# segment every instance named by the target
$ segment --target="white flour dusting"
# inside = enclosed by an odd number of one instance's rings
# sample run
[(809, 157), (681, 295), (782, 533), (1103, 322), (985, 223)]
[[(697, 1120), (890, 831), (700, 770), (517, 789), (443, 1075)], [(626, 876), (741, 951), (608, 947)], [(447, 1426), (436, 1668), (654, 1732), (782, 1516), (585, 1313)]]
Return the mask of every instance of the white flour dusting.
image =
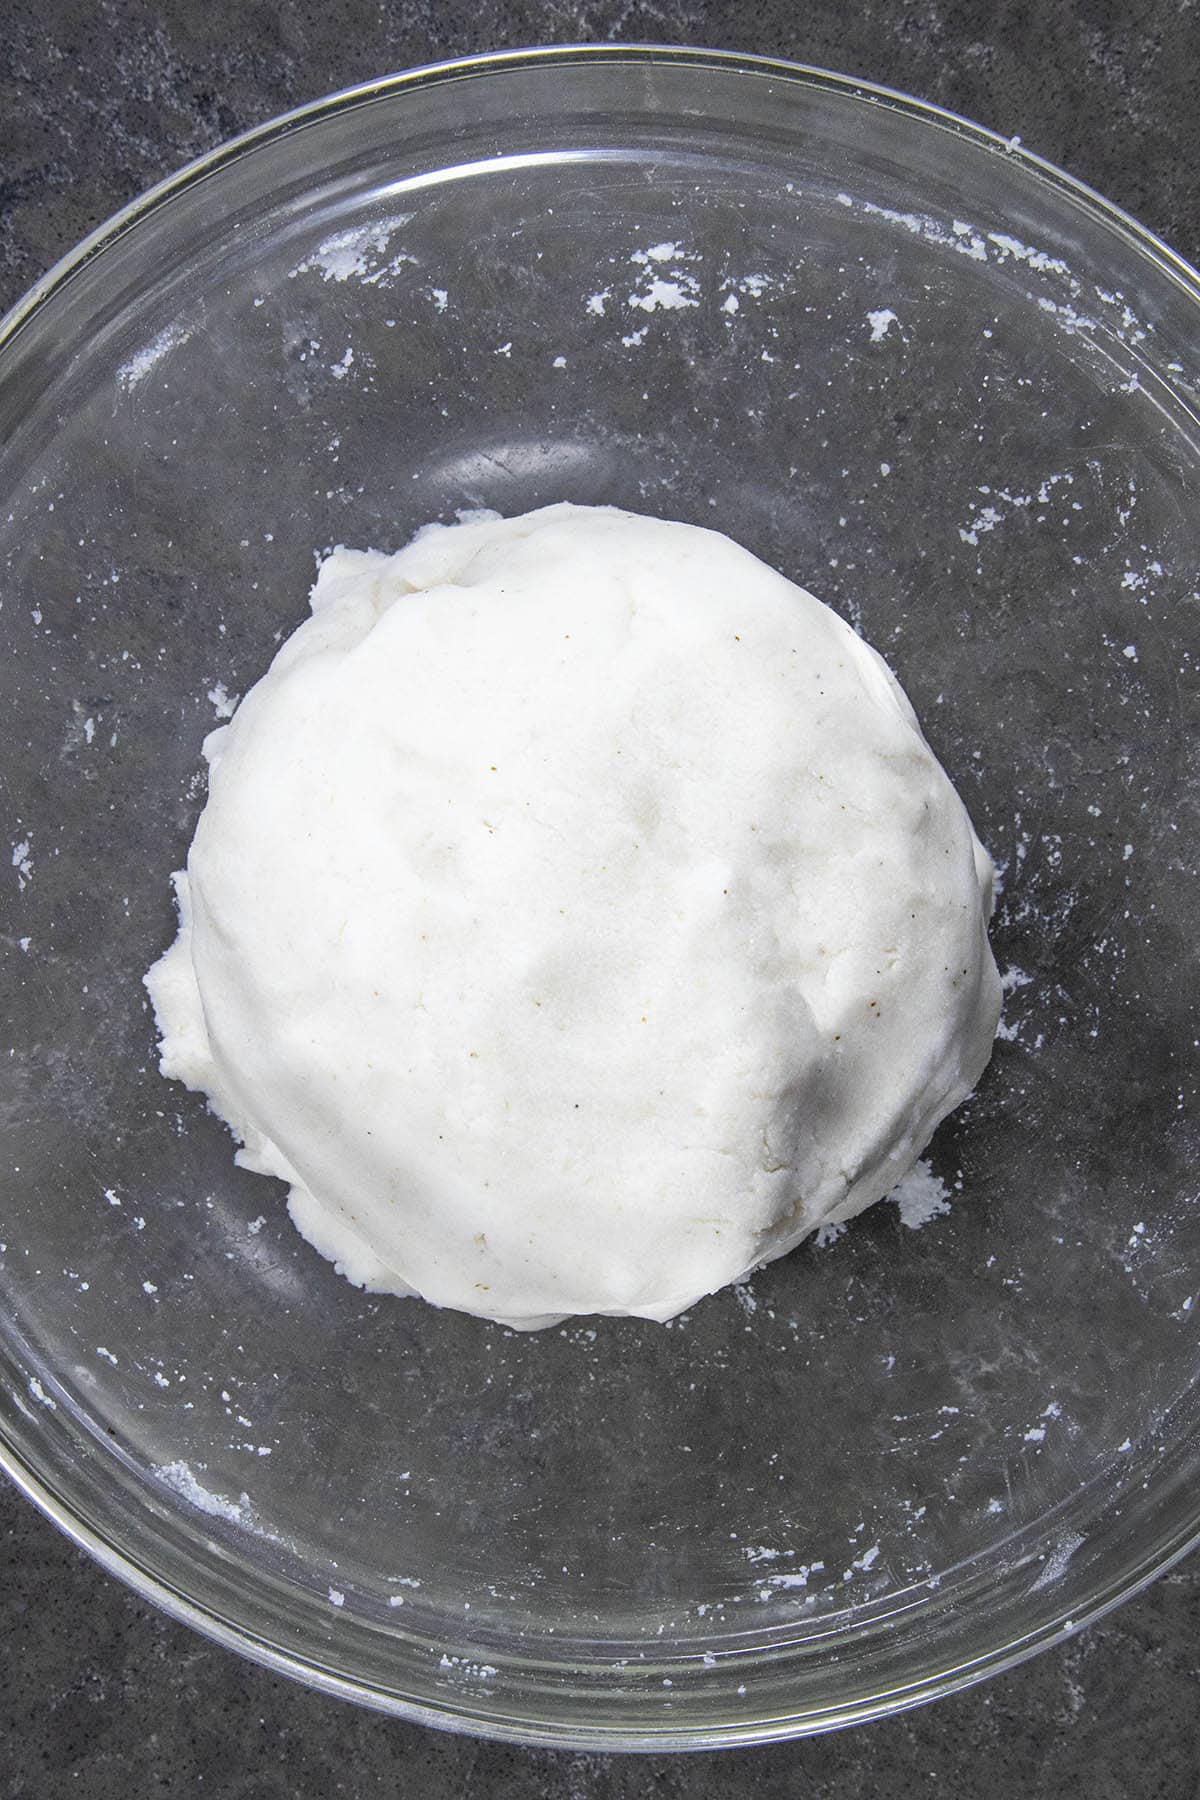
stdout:
[(137, 386), (172, 350), (179, 347), (189, 339), (191, 333), (176, 324), (166, 328), (117, 369), (117, 381), (121, 388), (127, 391)]
[(692, 276), (681, 275), (675, 280), (665, 280), (656, 276), (650, 279), (643, 292), (629, 294), (629, 304), (648, 313), (660, 310), (667, 311), (699, 306), (698, 284)]
[(1085, 331), (1094, 331), (1098, 322), (1092, 317), (1079, 311), (1069, 304), (1056, 302), (1043, 294), (1036, 298), (1040, 309), (1057, 317), (1067, 335), (1073, 335)]
[(978, 261), (987, 261), (987, 245), (973, 227), (961, 221), (954, 221), (951, 229), (932, 217), (883, 207), (866, 200), (856, 201), (850, 194), (839, 193), (836, 197), (839, 204), (849, 209), (856, 209), (867, 216), (878, 217), (934, 244), (951, 249)]
[(444, 1653), (440, 1658), (438, 1667), (450, 1673), (476, 1680), (487, 1680), (496, 1676), (498, 1672), (496, 1667), (464, 1657), (454, 1656)]
[(231, 718), (238, 703), (238, 697), (229, 694), (223, 682), (219, 681), (207, 691), (206, 696), (213, 708), (216, 718), (223, 720)]
[(935, 1218), (950, 1212), (950, 1193), (944, 1182), (935, 1174), (927, 1160), (922, 1158), (886, 1198), (899, 1207), (902, 1224), (910, 1229), (918, 1229)]
[(1042, 1569), (1033, 1584), (1032, 1591), (1036, 1591), (1057, 1582), (1063, 1575), (1071, 1559), (1087, 1541), (1079, 1532), (1067, 1531), (1057, 1545), (1045, 1556)]
[(1033, 249), (1008, 234), (989, 232), (986, 240), (1000, 252), (1001, 260), (1008, 257), (1021, 261), (1039, 272), (1049, 272), (1069, 277), (1070, 271), (1067, 264), (1059, 258), (1051, 256), (1041, 250)]
[(290, 273), (291, 279), (307, 272), (318, 272), (323, 280), (342, 283), (354, 278), (372, 285), (397, 272), (400, 266), (416, 259), (403, 254), (379, 266), (379, 258), (385, 254), (392, 236), (408, 222), (412, 215), (400, 215), (384, 223), (359, 226), (336, 233), (322, 241), (312, 254), (294, 266)]
[(219, 1517), (244, 1526), (249, 1523), (250, 1500), (244, 1492), (236, 1503), (211, 1492), (201, 1484), (186, 1461), (178, 1460), (155, 1468), (153, 1472), (169, 1487), (198, 1509), (214, 1517)]
[(1139, 320), (1121, 292), (1112, 292), (1094, 285), (1087, 291), (1063, 259), (1000, 231), (983, 234), (972, 224), (956, 218), (948, 224), (928, 214), (903, 212), (840, 192), (836, 197), (839, 205), (897, 226), (935, 246), (952, 250), (979, 262), (1018, 263), (1035, 275), (1052, 278), (1064, 288), (1073, 303), (1086, 299), (1089, 310), (1030, 293), (1042, 309), (1056, 316), (1068, 335), (1096, 329), (1097, 321), (1089, 309), (1095, 300), (1112, 313), (1111, 327), (1127, 345), (1134, 346), (1145, 340), (1151, 328)]

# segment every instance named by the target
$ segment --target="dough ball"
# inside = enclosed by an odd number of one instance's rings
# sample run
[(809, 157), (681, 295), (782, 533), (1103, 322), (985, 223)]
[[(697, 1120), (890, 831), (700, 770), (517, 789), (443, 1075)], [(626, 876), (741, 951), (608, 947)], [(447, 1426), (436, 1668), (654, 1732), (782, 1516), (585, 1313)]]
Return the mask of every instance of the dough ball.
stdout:
[(910, 1169), (940, 1119), (972, 1089), (991, 1054), (1000, 990), (986, 935), (993, 868), (887, 665), (830, 610), (718, 533), (609, 509), (557, 505), (517, 518), (428, 528), (397, 555), (337, 550), (322, 564), (307, 619), (225, 725), (208, 737), (209, 795), (178, 887), (181, 935), (147, 978), (160, 1026), (162, 1072), (203, 1090), (243, 1143), (238, 1160), (288, 1183), (294, 1223), (351, 1281), (529, 1328), (590, 1312), (666, 1320), (832, 1221), (847, 1219), (888, 1192)]

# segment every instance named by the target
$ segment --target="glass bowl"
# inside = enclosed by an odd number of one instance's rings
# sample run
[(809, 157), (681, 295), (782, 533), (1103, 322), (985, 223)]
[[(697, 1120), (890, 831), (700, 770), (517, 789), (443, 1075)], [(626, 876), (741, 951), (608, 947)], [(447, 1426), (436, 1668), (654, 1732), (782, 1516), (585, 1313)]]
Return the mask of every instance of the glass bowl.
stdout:
[[(3, 1461), (31, 1498), (103, 1563), (173, 1613), (276, 1669), (413, 1719), (547, 1745), (680, 1748), (785, 1737), (892, 1711), (1005, 1667), (1098, 1615), (1184, 1552), (1198, 1533), (1196, 846), (1200, 529), (1197, 276), (1130, 220), (1015, 145), (899, 96), (809, 69), (697, 51), (608, 48), (501, 55), (391, 78), (303, 109), (206, 158), (130, 207), (49, 274), (0, 329), (0, 581), (4, 715), (5, 1187), (0, 1242)], [(397, 548), (420, 523), (486, 505), (507, 514), (559, 499), (611, 503), (720, 527), (840, 609), (894, 665), (1004, 874), (993, 939), (1009, 992), (1001, 1040), (977, 1095), (934, 1139), (924, 1201), (881, 1205), (832, 1242), (809, 1245), (668, 1327), (585, 1318), (534, 1336), (350, 1288), (289, 1226), (280, 1188), (233, 1168), (230, 1139), (199, 1098), (160, 1080), (141, 975), (174, 932), (169, 887), (201, 807), (200, 741), (305, 613), (315, 553), (332, 544)]]

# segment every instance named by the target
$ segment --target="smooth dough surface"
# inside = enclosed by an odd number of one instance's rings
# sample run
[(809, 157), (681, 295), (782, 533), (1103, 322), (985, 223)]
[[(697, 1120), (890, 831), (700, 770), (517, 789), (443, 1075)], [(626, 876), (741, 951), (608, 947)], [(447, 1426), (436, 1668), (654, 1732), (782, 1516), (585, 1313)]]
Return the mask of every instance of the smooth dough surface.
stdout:
[(516, 518), (428, 528), (397, 555), (337, 550), (322, 563), (306, 620), (226, 724), (208, 737), (209, 793), (178, 888), (181, 934), (146, 978), (160, 1024), (162, 1072), (204, 1092), (243, 1142), (238, 1161), (288, 1182), (297, 1228), (353, 1282), (531, 1328), (589, 1312), (663, 1319), (883, 1196), (911, 1168), (939, 1120), (972, 1090), (990, 1055), (1001, 998), (987, 936), (993, 867), (887, 665), (830, 610), (718, 533), (609, 509), (557, 505)]

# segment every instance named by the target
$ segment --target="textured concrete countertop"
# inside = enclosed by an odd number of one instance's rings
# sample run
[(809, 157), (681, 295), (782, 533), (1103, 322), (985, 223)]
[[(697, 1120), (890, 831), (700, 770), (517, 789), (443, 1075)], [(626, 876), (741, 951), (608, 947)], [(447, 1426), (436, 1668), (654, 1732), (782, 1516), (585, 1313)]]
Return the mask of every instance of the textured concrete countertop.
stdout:
[[(1200, 255), (1200, 117), (1194, 99), (1200, 28), (1194, 0), (1146, 0), (1134, 9), (1110, 0), (859, 0), (744, 0), (356, 0), (274, 5), (263, 0), (48, 0), (39, 8), (8, 9), (0, 68), (0, 311), (84, 233), (150, 183), (231, 134), (324, 92), (414, 62), (539, 41), (631, 40), (703, 44), (793, 57), (895, 85), (1021, 139), (1123, 205), (1193, 260)], [(268, 1800), (287, 1795), (519, 1796), (524, 1800), (660, 1796), (870, 1796), (926, 1793), (1131, 1800), (1195, 1795), (1200, 1757), (1200, 1570), (1193, 1559), (1100, 1626), (1010, 1675), (916, 1714), (813, 1741), (739, 1753), (639, 1758), (528, 1752), (437, 1735), (333, 1703), (260, 1671), (170, 1622), (95, 1569), (10, 1489), (0, 1486), (3, 1602), (0, 1606), (0, 1800), (208, 1793)]]

